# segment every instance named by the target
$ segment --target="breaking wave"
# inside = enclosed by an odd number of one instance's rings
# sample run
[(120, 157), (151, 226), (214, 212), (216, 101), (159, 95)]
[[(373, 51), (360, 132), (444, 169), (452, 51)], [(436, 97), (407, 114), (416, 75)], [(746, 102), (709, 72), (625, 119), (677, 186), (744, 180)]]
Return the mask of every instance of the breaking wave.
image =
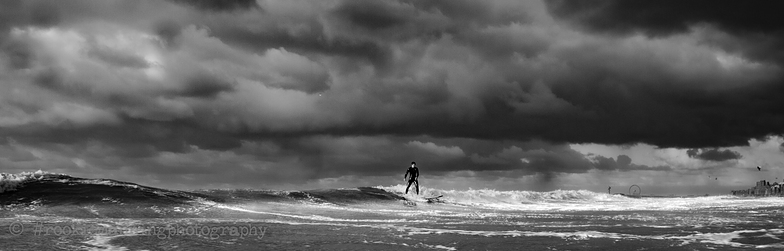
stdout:
[(0, 173), (0, 193), (8, 191), (13, 191), (17, 189), (20, 185), (26, 182), (43, 178), (44, 175), (56, 175), (58, 174), (49, 173), (39, 170), (35, 172), (25, 172), (18, 174), (14, 174)]
[[(213, 190), (179, 191), (152, 187), (108, 179), (89, 179), (39, 171), (16, 174), (0, 174), (0, 208), (7, 209), (1, 215), (8, 212), (30, 211), (42, 214), (77, 217), (192, 217), (196, 214), (209, 216), (202, 213), (206, 210), (250, 206), (254, 208), (266, 205), (312, 205), (346, 209), (379, 205), (381, 209), (393, 206), (409, 206), (426, 205), (430, 207), (454, 207), (533, 211), (618, 211), (641, 210), (689, 210), (703, 208), (725, 208), (744, 209), (775, 206), (784, 206), (784, 200), (773, 198), (738, 199), (731, 196), (714, 196), (694, 198), (631, 198), (620, 195), (613, 195), (582, 190), (559, 190), (543, 192), (529, 191), (501, 191), (489, 189), (450, 190), (422, 187), (419, 195), (412, 191), (405, 195), (405, 185), (292, 191), (234, 189), (230, 190)], [(431, 204), (425, 198), (443, 196)]]
[[(420, 195), (416, 195), (410, 190), (408, 195), (403, 195), (408, 199), (415, 200), (419, 198), (433, 197), (443, 195), (445, 199), (444, 200), (452, 203), (470, 205), (480, 205), (505, 204), (514, 205), (540, 203), (575, 202), (616, 202), (633, 200), (633, 199), (618, 195), (612, 195), (604, 193), (600, 193), (584, 190), (559, 190), (543, 192), (529, 191), (501, 191), (489, 189), (448, 190), (420, 187)], [(396, 193), (404, 194), (406, 186), (402, 185), (396, 185), (387, 187), (379, 186), (377, 188)]]

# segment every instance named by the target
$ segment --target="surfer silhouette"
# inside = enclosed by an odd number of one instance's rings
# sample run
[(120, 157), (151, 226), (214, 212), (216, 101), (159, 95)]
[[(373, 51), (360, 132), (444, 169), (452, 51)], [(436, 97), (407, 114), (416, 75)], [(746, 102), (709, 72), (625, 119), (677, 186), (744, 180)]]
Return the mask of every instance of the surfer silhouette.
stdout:
[(759, 166), (757, 166), (758, 171), (761, 171), (761, 167)]
[(418, 182), (419, 172), (417, 167), (416, 166), (416, 162), (411, 162), (411, 165), (404, 176), (404, 180), (408, 179), (408, 185), (405, 193), (407, 194), (409, 189), (413, 182), (415, 185), (417, 196), (419, 193), (419, 186)]
[(611, 186), (608, 186), (608, 194), (611, 194)]

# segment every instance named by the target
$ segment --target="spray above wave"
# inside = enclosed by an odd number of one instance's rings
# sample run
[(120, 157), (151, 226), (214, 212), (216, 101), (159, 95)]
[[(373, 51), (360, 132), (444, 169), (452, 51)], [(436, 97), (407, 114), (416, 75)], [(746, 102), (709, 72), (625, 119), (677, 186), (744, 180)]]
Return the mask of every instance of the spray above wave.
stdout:
[[(520, 211), (621, 211), (647, 210), (660, 211), (718, 208), (727, 209), (747, 209), (765, 207), (777, 207), (784, 206), (784, 199), (772, 197), (767, 198), (741, 199), (730, 195), (722, 196), (686, 197), (668, 198), (630, 198), (625, 196), (594, 192), (583, 190), (559, 190), (543, 192), (527, 191), (500, 191), (489, 189), (450, 190), (420, 187), (420, 195), (402, 195), (410, 200), (421, 200), (426, 197), (443, 195), (442, 200), (449, 204), (480, 208)], [(405, 186), (400, 185), (385, 187), (376, 187), (401, 195), (405, 190)]]
[[(418, 197), (430, 197), (444, 195), (446, 201), (459, 204), (515, 204), (513, 205), (523, 204), (556, 202), (597, 202), (628, 201), (632, 199), (621, 196), (602, 193), (598, 193), (585, 190), (558, 190), (545, 192), (525, 191), (501, 191), (490, 189), (449, 190), (421, 187), (421, 196), (405, 195), (407, 198), (414, 199)], [(405, 186), (400, 185), (386, 187), (380, 186), (377, 188), (396, 193), (402, 194), (405, 190)]]
[(20, 186), (24, 183), (29, 181), (41, 179), (45, 174), (52, 175), (59, 175), (52, 173), (47, 173), (40, 170), (34, 172), (25, 172), (18, 174), (14, 174), (0, 173), (0, 193), (8, 191), (14, 191)]

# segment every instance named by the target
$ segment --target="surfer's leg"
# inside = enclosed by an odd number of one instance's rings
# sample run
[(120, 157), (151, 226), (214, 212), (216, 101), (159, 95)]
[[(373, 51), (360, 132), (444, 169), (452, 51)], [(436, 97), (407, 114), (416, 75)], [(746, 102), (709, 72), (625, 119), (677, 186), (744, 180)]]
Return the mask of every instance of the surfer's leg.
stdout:
[(406, 187), (406, 192), (405, 193), (407, 194), (410, 187), (412, 183), (410, 180), (408, 183), (407, 189)]
[(418, 180), (414, 182), (416, 182), (416, 190), (418, 196), (419, 193), (419, 187)]

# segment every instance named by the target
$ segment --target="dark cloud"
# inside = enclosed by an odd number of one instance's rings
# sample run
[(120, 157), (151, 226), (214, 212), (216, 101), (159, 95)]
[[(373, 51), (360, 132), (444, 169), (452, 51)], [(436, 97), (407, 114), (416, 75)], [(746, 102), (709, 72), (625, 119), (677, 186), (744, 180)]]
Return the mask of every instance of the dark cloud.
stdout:
[(688, 156), (693, 158), (710, 161), (721, 161), (734, 160), (742, 158), (742, 156), (740, 153), (727, 149), (723, 150), (719, 150), (717, 147), (713, 149), (691, 149), (687, 150)]
[(177, 37), (181, 34), (182, 26), (175, 21), (171, 20), (163, 20), (158, 22), (153, 25), (153, 29), (156, 35), (161, 38), (167, 47), (172, 48), (176, 48), (177, 44)]
[(623, 1), (573, 1), (547, 0), (547, 5), (556, 16), (572, 19), (579, 24), (595, 30), (605, 31), (628, 32), (638, 30), (655, 34), (669, 34), (688, 31), (689, 26), (702, 23), (709, 23), (734, 32), (747, 33), (761, 32), (782, 35), (784, 19), (778, 12), (784, 5), (778, 2), (763, 1), (743, 2), (724, 0), (714, 1), (706, 0), (685, 2), (672, 0), (658, 1), (654, 2), (641, 0)]
[(316, 23), (307, 23), (304, 25), (313, 25), (308, 32), (293, 34), (284, 28), (278, 27), (273, 27), (268, 30), (260, 31), (242, 26), (217, 27), (212, 30), (212, 34), (226, 40), (227, 43), (250, 48), (258, 52), (262, 52), (272, 48), (283, 48), (295, 52), (322, 54), (330, 56), (340, 56), (355, 59), (363, 60), (362, 63), (370, 63), (380, 68), (385, 68), (389, 60), (392, 53), (388, 45), (378, 42), (366, 39), (355, 39), (343, 37), (335, 37), (328, 40), (324, 38), (322, 27)]
[(188, 151), (189, 146), (194, 146), (208, 150), (226, 150), (235, 148), (241, 145), (240, 139), (234, 137), (200, 129), (183, 121), (160, 122), (129, 118), (124, 118), (122, 126), (112, 125), (101, 125), (79, 128), (70, 128), (60, 131), (51, 130), (46, 124), (31, 124), (23, 128), (7, 129), (3, 130), (3, 135), (14, 139), (21, 144), (27, 144), (35, 146), (50, 143), (62, 144), (67, 145), (71, 144), (75, 145), (93, 141), (100, 142), (115, 147), (121, 152), (127, 147), (132, 152), (137, 152), (150, 146), (159, 151), (180, 153)]
[(0, 47), (0, 52), (8, 59), (9, 65), (12, 69), (26, 69), (32, 66), (34, 59), (35, 55), (30, 46), (21, 41), (13, 40), (6, 40)]
[(33, 83), (45, 88), (55, 89), (59, 89), (63, 87), (62, 85), (64, 84), (61, 75), (57, 69), (49, 68), (48, 69), (44, 69), (38, 72), (33, 79)]
[(185, 4), (193, 6), (202, 10), (217, 11), (226, 11), (241, 10), (253, 8), (260, 8), (257, 4), (256, 0), (169, 0), (177, 3)]
[[(59, 10), (55, 7), (42, 2), (30, 1), (12, 0), (10, 1), (3, 2), (3, 7), (0, 11), (0, 31), (6, 32), (17, 25), (27, 25), (50, 26), (55, 24), (60, 21)], [(7, 35), (5, 34), (0, 35), (0, 40)]]
[(90, 49), (88, 55), (96, 58), (103, 61), (108, 64), (120, 67), (145, 68), (149, 66), (147, 62), (141, 57), (130, 52), (114, 50), (106, 47), (97, 46)]
[(60, 23), (60, 10), (54, 6), (42, 2), (38, 2), (33, 4), (30, 15), (31, 23), (38, 26), (48, 27)]
[[(353, 25), (364, 28), (368, 30), (381, 29), (385, 29), (396, 26), (402, 25), (409, 21), (417, 13), (404, 13), (395, 9), (397, 3), (386, 1), (343, 1), (345, 2), (334, 10), (335, 14), (343, 17)], [(411, 11), (417, 11), (412, 8)]]
[(15, 141), (11, 140), (7, 138), (0, 138), (0, 157), (12, 162), (24, 162), (38, 160), (39, 158), (29, 151), (18, 146)]
[(431, 40), (440, 38), (442, 35), (456, 32), (456, 21), (435, 9), (424, 9), (409, 3), (394, 1), (355, 1), (345, 1), (330, 11), (331, 20), (327, 25), (332, 29), (337, 30), (337, 34), (349, 37), (359, 37), (364, 36), (383, 42), (388, 42), (392, 39), (400, 41), (413, 40)]
[[(784, 27), (784, 20), (777, 10), (784, 8), (784, 4), (774, 1), (755, 1), (751, 2), (726, 0), (714, 1), (705, 0), (684, 2), (671, 0), (654, 2), (638, 0), (628, 1), (567, 1), (554, 0), (546, 2), (550, 10), (555, 16), (569, 20), (576, 25), (593, 31), (626, 34), (634, 32), (641, 32), (653, 36), (665, 36), (682, 33), (690, 32), (694, 26), (710, 25), (734, 35), (733, 41), (717, 41), (715, 37), (705, 37), (703, 41), (714, 44), (730, 51), (739, 51), (752, 58), (763, 60), (774, 60), (780, 64), (784, 63)], [(745, 44), (742, 49), (738, 47), (737, 43)]]
[(525, 3), (518, 3), (512, 2), (506, 3), (502, 2), (488, 3), (484, 3), (467, 0), (431, 0), (427, 1), (407, 0), (400, 1), (400, 2), (412, 5), (424, 11), (440, 13), (451, 19), (452, 22), (457, 23), (461, 26), (472, 26), (505, 25), (511, 23), (525, 23), (531, 20), (526, 9), (534, 6), (526, 6)]
[(123, 170), (128, 177), (151, 177), (190, 185), (207, 179), (214, 183), (309, 182), (350, 177), (383, 177), (401, 175), (407, 162), (418, 161), (429, 175), (444, 177), (463, 176), (492, 181), (492, 175), (511, 174), (541, 177), (545, 181), (576, 174), (676, 171), (676, 167), (639, 165), (628, 156), (585, 155), (571, 148), (569, 143), (624, 144), (643, 143), (660, 147), (690, 148), (692, 158), (718, 161), (742, 158), (738, 153), (718, 147), (747, 145), (749, 140), (784, 134), (784, 90), (779, 16), (771, 16), (772, 3), (759, 3), (760, 15), (736, 15), (728, 9), (748, 10), (744, 2), (702, 8), (699, 1), (675, 6), (673, 1), (631, 1), (573, 2), (434, 0), (426, 1), (175, 1), (59, 1), (51, 6), (39, 1), (10, 1), (0, 12), (0, 137), (13, 138), (19, 144), (1, 151), (13, 168), (56, 166), (71, 170)]
[(584, 173), (592, 170), (613, 171), (636, 171), (643, 170), (664, 171), (673, 169), (666, 166), (652, 166), (633, 164), (631, 158), (625, 155), (619, 155), (616, 159), (595, 155), (585, 155), (574, 150), (568, 146), (533, 141), (525, 143), (520, 142), (499, 151), (486, 155), (474, 153), (469, 157), (475, 166), (472, 170), (520, 170), (530, 174), (543, 173), (551, 178), (564, 173)]
[(229, 92), (233, 90), (233, 84), (217, 77), (205, 74), (199, 74), (189, 78), (185, 83), (184, 87), (176, 92), (175, 94), (187, 97), (206, 98), (212, 98), (222, 92)]
[(668, 166), (650, 166), (634, 164), (632, 163), (632, 159), (626, 155), (618, 155), (616, 159), (600, 156), (593, 156), (592, 158), (595, 162), (595, 167), (600, 170), (607, 170), (630, 171), (637, 171), (641, 170), (656, 171), (669, 171), (674, 170)]

